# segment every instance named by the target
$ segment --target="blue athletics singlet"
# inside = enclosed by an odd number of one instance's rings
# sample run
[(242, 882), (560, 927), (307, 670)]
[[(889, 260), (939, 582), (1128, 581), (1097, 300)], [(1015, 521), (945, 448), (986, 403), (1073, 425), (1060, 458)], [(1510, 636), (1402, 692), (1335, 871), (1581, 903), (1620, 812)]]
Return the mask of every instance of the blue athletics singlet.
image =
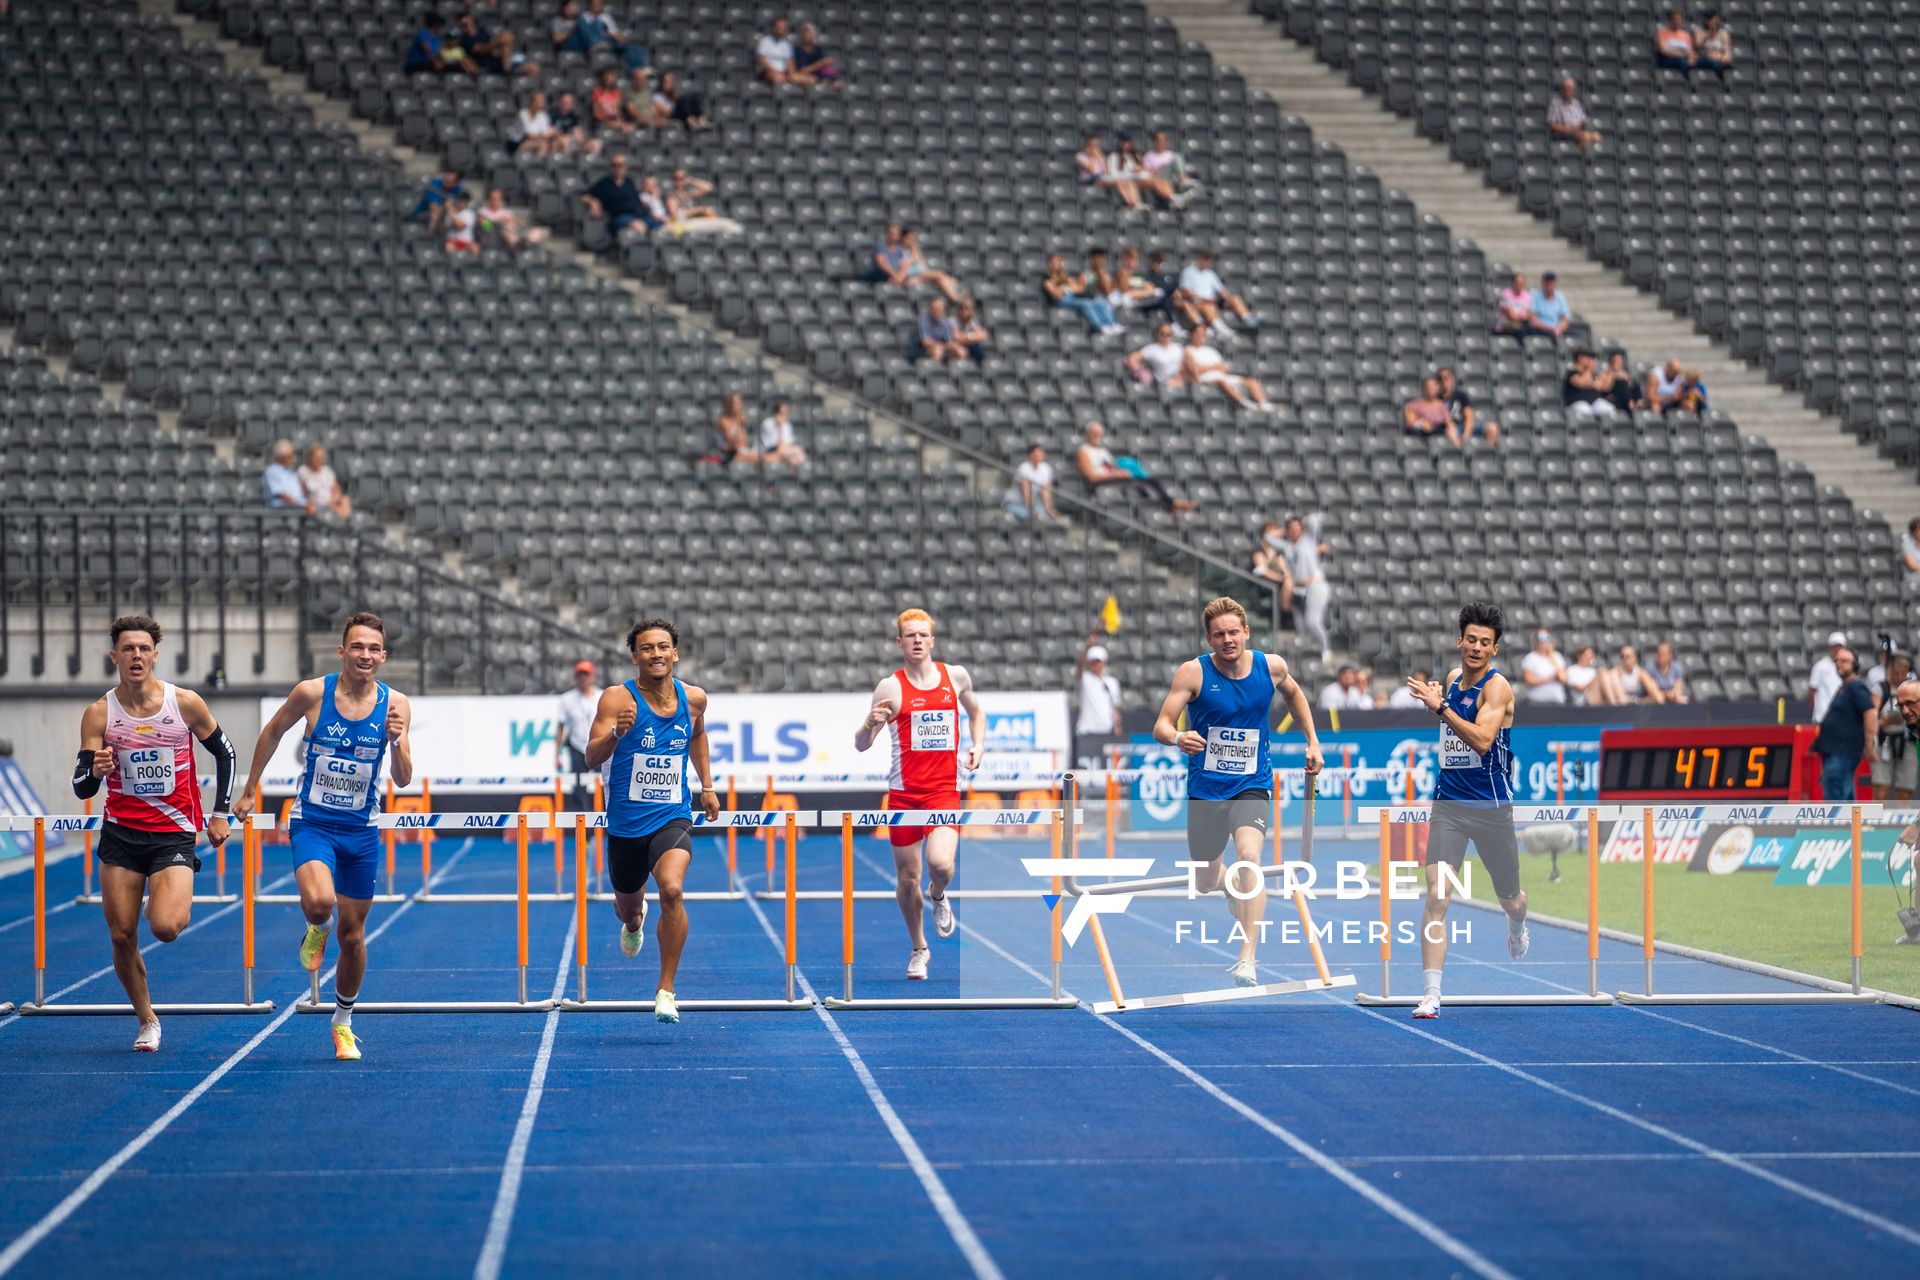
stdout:
[[(1511, 774), (1514, 760), (1508, 727), (1500, 726), (1487, 753), (1476, 752), (1444, 721), (1440, 732), (1438, 780), (1435, 799), (1485, 809), (1512, 804)], [(1471, 688), (1462, 689), (1457, 679), (1449, 685), (1446, 705), (1464, 720), (1475, 721), (1485, 685), (1499, 672), (1493, 667)]]
[(637, 705), (635, 723), (618, 742), (610, 759), (607, 777), (608, 832), (615, 837), (636, 838), (650, 835), (675, 820), (690, 820), (692, 815), (688, 775), (691, 717), (685, 685), (675, 677), (676, 707), (670, 716), (660, 716), (649, 705), (633, 679), (624, 684)]
[(384, 683), (376, 682), (377, 695), (371, 712), (364, 719), (350, 720), (341, 715), (335, 702), (339, 674), (326, 675), (321, 700), (309, 735), (302, 744), (303, 772), (289, 818), (331, 827), (370, 827), (381, 806), (377, 785), (388, 744), (387, 725), (390, 691)]
[(1265, 654), (1254, 651), (1248, 676), (1235, 680), (1222, 673), (1210, 652), (1199, 656), (1203, 687), (1189, 705), (1189, 727), (1206, 740), (1206, 750), (1188, 757), (1188, 798), (1203, 800), (1227, 800), (1247, 790), (1270, 788), (1270, 716), (1275, 687)]

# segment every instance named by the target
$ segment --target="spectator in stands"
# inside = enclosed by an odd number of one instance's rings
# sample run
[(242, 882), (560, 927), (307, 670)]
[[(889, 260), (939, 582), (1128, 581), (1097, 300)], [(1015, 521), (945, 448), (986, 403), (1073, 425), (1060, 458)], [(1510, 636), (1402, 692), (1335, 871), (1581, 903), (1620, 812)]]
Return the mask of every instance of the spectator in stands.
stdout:
[(1182, 385), (1186, 358), (1185, 349), (1174, 340), (1174, 326), (1169, 322), (1163, 321), (1154, 328), (1153, 341), (1126, 356), (1125, 367), (1141, 385), (1176, 388)]
[(1906, 802), (1913, 796), (1920, 773), (1920, 744), (1913, 740), (1899, 708), (1895, 692), (1911, 675), (1911, 662), (1907, 655), (1895, 653), (1886, 662), (1883, 679), (1874, 686), (1877, 700), (1879, 737), (1872, 769), (1875, 799), (1883, 803), (1891, 800)]
[(552, 117), (554, 129), (549, 146), (549, 154), (575, 154), (588, 158), (598, 157), (603, 144), (588, 136), (585, 121), (579, 111), (575, 95), (568, 90), (559, 94)]
[(1575, 353), (1574, 362), (1563, 376), (1562, 393), (1563, 406), (1578, 416), (1612, 416), (1615, 412), (1613, 404), (1598, 387), (1599, 376), (1595, 368), (1595, 357), (1593, 351), (1582, 349)]
[(1618, 651), (1619, 663), (1616, 667), (1600, 671), (1589, 694), (1589, 705), (1627, 705), (1642, 702), (1660, 703), (1664, 701), (1664, 696), (1646, 668), (1639, 663), (1637, 652), (1632, 646), (1622, 646)]
[(579, 0), (557, 0), (554, 18), (550, 19), (549, 30), (550, 42), (555, 52), (575, 52), (584, 54), (586, 50), (577, 44), (577, 31), (580, 12)]
[[(1406, 683), (1402, 683), (1389, 694), (1386, 703), (1387, 709), (1400, 710), (1426, 710), (1425, 704), (1418, 699)], [(1430, 682), (1432, 675), (1425, 669), (1416, 669), (1411, 674), (1410, 679), (1423, 684)]]
[(1846, 649), (1846, 635), (1837, 629), (1828, 636), (1828, 653), (1814, 664), (1810, 672), (1808, 691), (1811, 712), (1810, 719), (1815, 725), (1822, 721), (1834, 695), (1841, 683), (1837, 667), (1839, 655)]
[(1156, 250), (1148, 254), (1145, 279), (1159, 291), (1160, 299), (1142, 308), (1143, 312), (1160, 311), (1176, 324), (1176, 336), (1185, 337), (1179, 326), (1190, 329), (1202, 322), (1198, 312), (1179, 286), (1179, 275), (1168, 267), (1165, 253)]
[(1112, 193), (1124, 208), (1138, 211), (1142, 206), (1137, 185), (1120, 171), (1115, 157), (1107, 156), (1097, 135), (1088, 134), (1082, 149), (1075, 158), (1077, 176), (1082, 185), (1103, 187)]
[(790, 403), (784, 399), (775, 403), (769, 416), (763, 420), (760, 429), (759, 451), (760, 461), (766, 465), (783, 464), (797, 472), (807, 464), (808, 456), (804, 448), (798, 444), (790, 415)]
[(724, 217), (717, 209), (702, 203), (716, 190), (713, 182), (692, 176), (686, 168), (680, 167), (672, 172), (668, 194), (677, 217), (683, 221), (716, 219)]
[(930, 269), (919, 252), (916, 238), (902, 224), (890, 223), (875, 250), (871, 278), (877, 283), (888, 283), (902, 288), (927, 287), (938, 289), (948, 301), (957, 302), (962, 294), (957, 284), (948, 274)]
[(1123, 309), (1147, 311), (1157, 309), (1165, 296), (1159, 286), (1139, 275), (1140, 253), (1136, 246), (1123, 246), (1118, 265), (1113, 272), (1108, 301), (1118, 311)]
[(804, 23), (800, 29), (793, 57), (795, 69), (811, 76), (818, 82), (833, 88), (844, 88), (844, 73), (827, 49), (820, 44), (817, 29), (812, 23)]
[(1250, 308), (1244, 298), (1229, 291), (1214, 268), (1215, 257), (1210, 249), (1202, 248), (1195, 251), (1193, 263), (1182, 271), (1179, 278), (1179, 287), (1197, 316), (1196, 322), (1218, 329), (1223, 335), (1229, 332), (1220, 322), (1221, 309), (1231, 312), (1240, 322), (1242, 328), (1250, 332), (1257, 331), (1261, 324), (1261, 317)]
[(610, 158), (608, 171), (586, 189), (579, 199), (592, 217), (604, 219), (610, 238), (617, 242), (626, 231), (637, 224), (644, 230), (652, 229), (645, 225), (639, 189), (628, 172), (628, 157), (623, 153), (617, 152)]
[(1550, 336), (1556, 345), (1569, 328), (1571, 317), (1570, 306), (1565, 295), (1557, 289), (1557, 274), (1551, 271), (1542, 274), (1540, 287), (1534, 291), (1531, 300), (1531, 316), (1532, 332)]
[(1498, 298), (1492, 332), (1497, 335), (1512, 336), (1518, 345), (1524, 346), (1524, 339), (1538, 332), (1533, 323), (1532, 312), (1532, 291), (1528, 288), (1525, 273), (1513, 272), (1508, 288), (1502, 292)]
[(1097, 632), (1090, 636), (1076, 665), (1079, 705), (1075, 734), (1085, 737), (1111, 737), (1121, 733), (1121, 689), (1118, 680), (1109, 673), (1110, 653)]
[(676, 221), (670, 200), (661, 192), (657, 178), (650, 175), (640, 181), (638, 189), (641, 215), (640, 220), (646, 232), (651, 233)]
[(320, 444), (312, 444), (307, 449), (303, 464), (296, 473), (305, 496), (305, 506), (309, 514), (327, 514), (343, 520), (352, 515), (352, 503), (340, 484), (334, 471), (328, 464), (326, 447)]
[(1687, 26), (1682, 10), (1674, 9), (1669, 11), (1666, 23), (1657, 29), (1655, 39), (1656, 63), (1660, 68), (1679, 72), (1688, 82), (1697, 62), (1694, 34)]
[(1420, 395), (1407, 401), (1403, 407), (1403, 426), (1408, 433), (1428, 438), (1445, 434), (1450, 442), (1458, 443), (1449, 421), (1446, 402), (1442, 394), (1440, 379), (1428, 376), (1421, 381)]
[(1910, 594), (1920, 587), (1920, 517), (1911, 520), (1900, 541), (1898, 564), (1901, 571), (1903, 584)]
[(421, 27), (414, 35), (405, 55), (403, 70), (409, 74), (443, 74), (457, 70), (460, 59), (449, 59), (447, 45), (444, 39), (445, 21), (439, 13), (427, 13), (424, 18)]
[(1319, 699), (1320, 708), (1330, 711), (1372, 709), (1372, 700), (1360, 683), (1358, 670), (1352, 664), (1343, 664), (1338, 670), (1335, 679), (1323, 687)]
[(1004, 501), (1004, 508), (1014, 518), (1022, 522), (1057, 522), (1060, 518), (1053, 501), (1054, 472), (1046, 457), (1045, 446), (1035, 443), (1030, 445), (1024, 461), (1015, 469), (1013, 484)]
[(587, 0), (585, 11), (580, 13), (575, 21), (571, 43), (562, 46), (587, 55), (597, 46), (604, 44), (623, 60), (629, 69), (647, 65), (647, 56), (643, 46), (625, 39), (623, 31), (613, 16), (605, 11), (605, 0)]
[(1484, 436), (1489, 449), (1497, 449), (1501, 430), (1497, 422), (1479, 417), (1469, 392), (1457, 380), (1454, 369), (1442, 366), (1437, 373), (1440, 391), (1446, 406), (1449, 440), (1464, 448), (1477, 431)]
[(556, 135), (551, 118), (546, 109), (547, 101), (545, 93), (537, 90), (529, 95), (526, 105), (521, 109), (509, 140), (509, 150), (512, 154), (534, 158), (543, 158), (552, 152)]
[(1131, 134), (1121, 133), (1118, 138), (1114, 160), (1116, 170), (1143, 191), (1154, 196), (1165, 207), (1177, 210), (1184, 207), (1187, 201), (1184, 195), (1176, 191), (1171, 182), (1156, 175), (1148, 166)]
[(637, 126), (626, 117), (625, 96), (619, 84), (617, 70), (611, 67), (605, 67), (600, 71), (595, 85), (590, 94), (590, 113), (595, 130), (603, 134), (631, 135)]
[(1616, 349), (1609, 354), (1607, 367), (1597, 375), (1595, 385), (1620, 414), (1630, 414), (1644, 404), (1644, 397), (1640, 380), (1628, 370), (1626, 353)]
[(497, 32), (481, 24), (477, 15), (469, 9), (459, 15), (451, 38), (463, 50), (465, 66), (475, 74), (516, 75), (537, 75), (540, 69), (516, 49), (516, 37), (511, 30), (503, 27)]
[(283, 439), (275, 442), (271, 451), (271, 461), (262, 474), (262, 497), (270, 508), (281, 510), (290, 509), (308, 511), (307, 495), (294, 466), (296, 455), (294, 446), (290, 440)]
[(1857, 797), (1855, 779), (1863, 754), (1870, 762), (1878, 759), (1874, 749), (1878, 736), (1878, 709), (1872, 692), (1859, 674), (1854, 653), (1842, 645), (1833, 656), (1839, 684), (1824, 715), (1819, 720), (1819, 731), (1811, 750), (1822, 758), (1821, 781), (1822, 799), (1830, 803), (1852, 801)]
[(927, 286), (940, 290), (949, 301), (956, 302), (960, 299), (962, 292), (957, 282), (947, 273), (932, 269), (923, 257), (916, 230), (907, 226), (901, 232), (901, 245), (906, 254), (905, 268), (910, 286)]
[(1697, 370), (1689, 369), (1683, 373), (1678, 403), (1673, 407), (1677, 410), (1696, 414), (1704, 414), (1709, 408), (1708, 392), (1701, 375)]
[(466, 195), (461, 173), (456, 170), (447, 170), (430, 178), (416, 204), (407, 217), (410, 222), (425, 217), (429, 234), (437, 234), (445, 219), (447, 202), (456, 195)]
[(483, 243), (489, 243), (516, 254), (523, 245), (537, 245), (546, 239), (546, 229), (538, 227), (521, 230), (516, 213), (505, 203), (503, 190), (496, 187), (489, 190), (485, 201), (479, 210), (479, 229)]
[(1722, 83), (1733, 62), (1733, 45), (1731, 31), (1718, 12), (1708, 12), (1704, 26), (1696, 35), (1698, 66), (1712, 71)]
[(1329, 545), (1320, 540), (1324, 516), (1316, 512), (1304, 517), (1294, 516), (1289, 518), (1285, 528), (1290, 568), (1295, 594), (1301, 601), (1296, 617), (1296, 628), (1302, 644), (1320, 650), (1322, 664), (1330, 660), (1330, 641), (1326, 622), (1331, 596), (1330, 585), (1321, 563)]
[(1602, 135), (1593, 127), (1585, 110), (1576, 95), (1576, 86), (1572, 77), (1563, 77), (1559, 83), (1556, 94), (1548, 104), (1546, 116), (1549, 133), (1553, 139), (1574, 142), (1582, 153), (1601, 143)]
[(947, 314), (945, 299), (936, 297), (929, 302), (927, 309), (917, 323), (915, 346), (909, 353), (909, 359), (928, 359), (937, 362), (967, 359), (967, 349), (956, 340), (954, 324)]
[(1200, 192), (1202, 185), (1187, 167), (1181, 155), (1172, 149), (1166, 130), (1155, 130), (1150, 137), (1151, 148), (1142, 159), (1148, 173), (1165, 182), (1179, 196), (1181, 205)]
[(1547, 704), (1563, 704), (1567, 701), (1566, 676), (1566, 665), (1554, 647), (1551, 633), (1543, 629), (1536, 632), (1533, 649), (1522, 659), (1521, 668), (1525, 702)]
[(1125, 332), (1124, 327), (1118, 323), (1111, 306), (1105, 298), (1091, 292), (1089, 279), (1085, 277), (1076, 278), (1069, 272), (1063, 255), (1055, 252), (1046, 261), (1046, 276), (1042, 283), (1043, 292), (1053, 304), (1079, 313), (1093, 332), (1102, 336), (1119, 336)]
[(463, 192), (452, 197), (447, 206), (445, 248), (450, 253), (480, 254), (480, 246), (477, 236), (478, 217), (464, 191)]
[(1652, 370), (1647, 374), (1645, 399), (1648, 409), (1663, 414), (1679, 407), (1684, 371), (1681, 361), (1677, 358), (1670, 358), (1663, 367)]
[(683, 167), (674, 171), (667, 191), (661, 195), (658, 180), (650, 177), (640, 185), (643, 208), (652, 211), (656, 203), (665, 210), (665, 223), (678, 235), (695, 234), (738, 233), (745, 229), (738, 222), (703, 201), (714, 191), (714, 183), (690, 175)]
[(1593, 690), (1599, 674), (1596, 664), (1597, 652), (1593, 645), (1583, 645), (1577, 649), (1574, 661), (1565, 668), (1564, 681), (1570, 703), (1574, 705), (1586, 705)]
[(788, 37), (789, 23), (785, 17), (775, 17), (771, 22), (769, 33), (761, 38), (756, 49), (756, 74), (771, 85), (789, 85), (801, 88), (812, 88), (816, 82), (814, 76), (796, 67), (794, 47)]
[(648, 68), (634, 68), (629, 71), (621, 99), (621, 113), (628, 124), (636, 129), (641, 126), (660, 127), (667, 122), (656, 118), (651, 72)]
[(956, 305), (954, 320), (954, 341), (964, 349), (969, 360), (975, 363), (984, 363), (991, 351), (991, 335), (978, 317), (976, 304), (971, 297), (963, 297)]
[(718, 452), (714, 459), (722, 465), (736, 463), (756, 464), (762, 461), (760, 453), (753, 448), (749, 439), (744, 399), (741, 393), (733, 392), (724, 397), (722, 410), (716, 420), (715, 427), (718, 438)]
[(1253, 376), (1233, 374), (1218, 349), (1208, 344), (1207, 339), (1212, 330), (1202, 324), (1190, 332), (1184, 354), (1183, 376), (1190, 385), (1215, 387), (1237, 406), (1271, 414), (1277, 412), (1277, 407), (1269, 401), (1259, 380)]
[(1082, 440), (1075, 453), (1076, 470), (1091, 490), (1113, 485), (1133, 486), (1144, 489), (1165, 505), (1172, 514), (1183, 515), (1195, 510), (1194, 502), (1172, 497), (1162, 482), (1155, 478), (1138, 459), (1130, 456), (1116, 457), (1105, 445), (1105, 427), (1099, 421), (1090, 421), (1085, 426)]
[(1294, 586), (1288, 554), (1289, 544), (1284, 535), (1284, 526), (1280, 521), (1268, 520), (1261, 528), (1251, 556), (1250, 568), (1253, 575), (1269, 584), (1278, 597), (1283, 623), (1290, 620), (1294, 590)]
[(677, 71), (667, 71), (662, 76), (654, 96), (655, 124), (663, 126), (670, 122), (678, 121), (686, 131), (704, 130), (712, 126), (707, 115), (703, 98), (696, 92), (682, 89)]
[(1685, 682), (1685, 667), (1675, 656), (1672, 644), (1663, 641), (1657, 644), (1653, 661), (1647, 670), (1649, 676), (1660, 691), (1664, 702), (1682, 704), (1689, 702)]

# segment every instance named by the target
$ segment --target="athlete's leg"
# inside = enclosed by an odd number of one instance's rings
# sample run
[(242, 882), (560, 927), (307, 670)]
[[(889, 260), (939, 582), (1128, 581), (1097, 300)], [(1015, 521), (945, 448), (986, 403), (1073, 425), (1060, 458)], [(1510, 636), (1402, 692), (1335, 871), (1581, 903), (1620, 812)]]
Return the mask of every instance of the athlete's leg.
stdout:
[(154, 872), (147, 880), (147, 917), (154, 939), (164, 943), (171, 943), (188, 927), (192, 904), (194, 873), (189, 866), (171, 866)]
[(657, 932), (661, 961), (660, 990), (674, 991), (678, 965), (688, 936), (688, 920), (685, 908), (684, 880), (690, 861), (690, 850), (676, 847), (666, 850), (654, 867), (653, 878), (658, 889), (661, 909)]
[(924, 836), (910, 844), (894, 846), (893, 851), (896, 868), (896, 899), (907, 927), (912, 949), (916, 951), (927, 949), (924, 927), (925, 904), (921, 886), (922, 855), (926, 840)]
[[(1228, 893), (1229, 907), (1245, 935), (1241, 942), (1238, 959), (1251, 961), (1255, 958), (1267, 901), (1267, 883), (1264, 873), (1251, 873), (1255, 886), (1248, 885), (1249, 873), (1243, 870), (1228, 882), (1240, 893), (1246, 893), (1250, 887), (1257, 887), (1258, 891), (1243, 899), (1232, 892)], [(1266, 833), (1258, 828), (1242, 825), (1233, 831), (1233, 846), (1234, 859), (1259, 866), (1266, 842)]]
[(335, 982), (336, 994), (349, 1000), (357, 999), (366, 969), (366, 924), (372, 904), (371, 898), (360, 898), (338, 895), (337, 899), (338, 913), (337, 943), (338, 955)]
[(927, 895), (935, 898), (944, 898), (955, 873), (959, 833), (956, 827), (929, 828), (924, 841), (925, 859), (927, 871)]
[(1520, 885), (1518, 843), (1510, 807), (1486, 812), (1474, 831), (1474, 848), (1493, 885), (1495, 893), (1509, 921), (1510, 953), (1517, 959), (1524, 955), (1526, 949), (1525, 930), (1528, 908), (1526, 895)]
[(130, 869), (102, 862), (99, 869), (103, 912), (109, 929), (114, 969), (141, 1023), (155, 1020), (149, 998), (146, 966), (139, 947), (139, 926), (141, 902), (146, 886), (146, 877)]
[(296, 883), (304, 915), (309, 924), (324, 930), (329, 928), (334, 917), (337, 903), (334, 881), (333, 870), (326, 862), (317, 859), (299, 864), (295, 871)]
[(1430, 860), (1426, 868), (1426, 894), (1423, 906), (1421, 930), (1421, 945), (1422, 967), (1424, 971), (1439, 971), (1444, 969), (1448, 948), (1446, 920), (1450, 903), (1446, 883), (1442, 878), (1441, 867), (1446, 864)]

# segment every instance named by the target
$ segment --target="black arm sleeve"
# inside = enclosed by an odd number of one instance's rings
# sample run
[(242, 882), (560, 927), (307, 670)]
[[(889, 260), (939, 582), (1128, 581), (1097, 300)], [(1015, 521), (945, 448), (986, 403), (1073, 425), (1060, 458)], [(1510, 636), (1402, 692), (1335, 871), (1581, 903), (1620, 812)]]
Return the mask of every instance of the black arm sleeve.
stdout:
[(236, 765), (236, 751), (229, 737), (216, 725), (210, 734), (200, 740), (203, 747), (214, 757), (216, 765), (215, 791), (211, 812), (222, 815), (230, 812)]
[(100, 791), (101, 780), (92, 773), (94, 752), (82, 748), (78, 753), (76, 767), (72, 780), (72, 788), (76, 797), (84, 800), (92, 797)]

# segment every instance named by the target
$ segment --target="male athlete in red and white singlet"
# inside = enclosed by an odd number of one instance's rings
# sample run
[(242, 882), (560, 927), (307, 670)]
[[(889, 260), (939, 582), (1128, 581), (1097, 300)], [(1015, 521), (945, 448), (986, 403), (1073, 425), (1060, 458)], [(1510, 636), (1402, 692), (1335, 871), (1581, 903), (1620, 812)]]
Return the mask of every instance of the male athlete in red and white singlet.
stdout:
[[(966, 712), (969, 741), (963, 765), (968, 773), (980, 767), (986, 736), (986, 718), (965, 667), (933, 662), (934, 622), (925, 611), (915, 608), (898, 615), (896, 640), (905, 659), (902, 668), (878, 682), (868, 716), (855, 735), (855, 749), (865, 753), (885, 726), (893, 729), (888, 809), (959, 809), (959, 776), (963, 766), (959, 743), (960, 712)], [(923, 922), (926, 899), (933, 902), (936, 928), (941, 938), (951, 936), (957, 925), (945, 892), (953, 877), (958, 838), (956, 827), (888, 827), (895, 857), (897, 878), (896, 895), (912, 942), (907, 978), (925, 980), (930, 958)], [(921, 880), (923, 846), (929, 882), (923, 898)]]
[(85, 710), (73, 783), (76, 796), (88, 799), (106, 785), (105, 819), (98, 851), (102, 902), (111, 937), (114, 968), (141, 1023), (134, 1049), (154, 1052), (160, 1045), (160, 1026), (149, 1000), (146, 968), (138, 942), (141, 896), (148, 897), (147, 918), (156, 941), (171, 942), (189, 925), (194, 875), (200, 864), (194, 852), (203, 818), (193, 745), (197, 737), (216, 762), (216, 788), (212, 814), (205, 820), (209, 840), (216, 845), (226, 841), (235, 761), (234, 748), (201, 697), (157, 678), (158, 622), (141, 614), (114, 620), (110, 659), (121, 677), (118, 684)]

